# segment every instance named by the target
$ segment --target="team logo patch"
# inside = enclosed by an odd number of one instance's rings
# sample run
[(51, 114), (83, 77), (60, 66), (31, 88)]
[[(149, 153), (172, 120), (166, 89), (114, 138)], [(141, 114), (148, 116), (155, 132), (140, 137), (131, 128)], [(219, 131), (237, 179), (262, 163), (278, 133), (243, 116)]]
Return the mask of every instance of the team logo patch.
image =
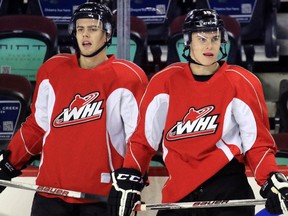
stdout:
[(70, 104), (68, 108), (63, 109), (63, 113), (62, 111), (55, 119), (53, 123), (54, 128), (55, 127), (63, 127), (82, 123), (99, 119), (101, 118), (103, 112), (103, 108), (101, 108), (101, 106), (103, 102), (103, 100), (96, 101), (96, 100), (100, 94), (99, 92), (95, 92), (82, 97), (82, 96), (78, 94), (76, 95), (75, 96), (73, 100)]
[(181, 121), (177, 121), (175, 125), (170, 129), (166, 135), (166, 139), (172, 141), (182, 139), (195, 137), (204, 135), (213, 134), (216, 132), (218, 125), (216, 121), (219, 115), (218, 114), (212, 115), (208, 115), (214, 110), (214, 106), (211, 105), (197, 110), (193, 107), (190, 108), (188, 112)]

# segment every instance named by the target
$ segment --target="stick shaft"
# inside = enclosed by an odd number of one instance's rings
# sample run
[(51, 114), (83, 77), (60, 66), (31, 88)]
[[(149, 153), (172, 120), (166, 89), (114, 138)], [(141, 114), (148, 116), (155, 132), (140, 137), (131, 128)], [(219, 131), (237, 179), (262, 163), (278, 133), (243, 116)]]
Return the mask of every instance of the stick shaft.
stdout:
[(46, 193), (60, 196), (64, 196), (74, 198), (86, 199), (93, 200), (101, 202), (107, 202), (107, 197), (101, 195), (86, 193), (75, 191), (65, 189), (55, 188), (56, 187), (41, 186), (33, 184), (24, 183), (20, 182), (16, 182), (3, 180), (0, 180), (0, 184), (1, 186), (10, 187), (21, 189), (30, 190), (32, 191)]
[(168, 210), (177, 209), (198, 208), (203, 208), (224, 207), (230, 207), (243, 206), (264, 205), (266, 201), (266, 199), (245, 199), (241, 200), (225, 200), (205, 201), (188, 202), (172, 203), (167, 203), (149, 204), (145, 204), (137, 205), (135, 209), (135, 211), (159, 210)]
[[(249, 206), (258, 205), (264, 205), (267, 199), (244, 199), (242, 200), (226, 200), (204, 201), (189, 202), (171, 203), (144, 204), (136, 205), (135, 211), (161, 210), (183, 209), (192, 208), (202, 208), (225, 207)], [(75, 191), (57, 188), (45, 186), (41, 186), (34, 184), (30, 184), (26, 183), (9, 181), (5, 180), (0, 180), (0, 186), (10, 187), (27, 190), (38, 192), (46, 193), (60, 196), (64, 196), (74, 198), (94, 200), (100, 202), (107, 202), (107, 197), (101, 195), (86, 193)]]

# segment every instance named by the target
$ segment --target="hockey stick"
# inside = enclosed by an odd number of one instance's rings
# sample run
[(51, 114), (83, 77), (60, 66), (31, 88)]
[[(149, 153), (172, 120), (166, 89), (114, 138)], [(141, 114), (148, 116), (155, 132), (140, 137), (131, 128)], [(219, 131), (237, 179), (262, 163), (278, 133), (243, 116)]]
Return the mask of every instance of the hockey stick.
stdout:
[[(244, 199), (242, 200), (226, 200), (204, 201), (189, 202), (171, 203), (145, 204), (137, 205), (134, 210), (137, 211), (160, 210), (182, 209), (193, 208), (202, 208), (225, 207), (249, 206), (258, 205), (264, 205), (267, 199)], [(52, 187), (46, 186), (40, 186), (38, 185), (19, 182), (15, 182), (4, 180), (0, 180), (0, 185), (2, 186), (28, 190), (38, 192), (46, 193), (61, 196), (84, 199), (93, 200), (101, 202), (107, 202), (107, 197), (100, 195), (80, 192)]]
[(101, 195), (95, 194), (86, 193), (75, 191), (64, 189), (57, 188), (48, 186), (41, 186), (33, 184), (29, 184), (25, 183), (17, 182), (2, 180), (0, 180), (0, 185), (7, 187), (11, 187), (15, 188), (28, 190), (45, 193), (61, 196), (84, 199), (93, 200), (101, 202), (107, 202), (107, 197)]
[(225, 200), (205, 201), (188, 202), (172, 203), (168, 203), (148, 204), (144, 204), (138, 205), (135, 207), (135, 211), (159, 210), (168, 210), (177, 209), (198, 208), (203, 208), (224, 207), (230, 207), (243, 206), (264, 205), (266, 201), (266, 199), (245, 199), (241, 200)]

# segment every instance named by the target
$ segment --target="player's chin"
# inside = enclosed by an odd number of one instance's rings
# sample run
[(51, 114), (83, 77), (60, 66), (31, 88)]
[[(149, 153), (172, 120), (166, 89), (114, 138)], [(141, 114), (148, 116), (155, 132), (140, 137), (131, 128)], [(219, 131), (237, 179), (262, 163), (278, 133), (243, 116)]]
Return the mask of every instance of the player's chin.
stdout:
[(85, 50), (83, 50), (82, 48), (81, 53), (82, 55), (87, 56), (91, 55), (93, 52), (94, 51), (88, 50), (83, 49)]
[(202, 62), (202, 65), (208, 66), (215, 63), (217, 60), (218, 59), (210, 57), (206, 57), (202, 60), (201, 64)]
[(90, 54), (94, 52), (95, 52), (95, 47), (92, 47), (91, 45), (89, 46), (82, 46), (80, 47), (81, 53), (89, 54), (90, 52)]

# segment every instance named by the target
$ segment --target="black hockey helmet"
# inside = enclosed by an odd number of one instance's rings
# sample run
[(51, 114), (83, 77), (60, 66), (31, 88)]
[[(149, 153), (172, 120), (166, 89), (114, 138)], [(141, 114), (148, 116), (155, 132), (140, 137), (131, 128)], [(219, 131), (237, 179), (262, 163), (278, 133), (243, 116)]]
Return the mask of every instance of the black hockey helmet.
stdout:
[(100, 4), (95, 2), (86, 2), (78, 7), (74, 12), (70, 23), (70, 31), (72, 35), (73, 39), (75, 39), (76, 27), (76, 21), (81, 18), (87, 18), (96, 19), (102, 22), (103, 26), (102, 30), (106, 32), (108, 40), (106, 45), (109, 46), (111, 43), (113, 33), (114, 29), (113, 22), (113, 14), (109, 8), (104, 4)]
[(224, 27), (224, 23), (222, 19), (220, 17), (215, 10), (209, 9), (195, 9), (191, 11), (187, 14), (187, 15), (184, 22), (183, 29), (184, 45), (188, 47), (191, 41), (191, 34), (194, 32), (220, 31), (221, 33), (221, 43), (226, 43), (228, 40), (228, 36), (227, 32)]

